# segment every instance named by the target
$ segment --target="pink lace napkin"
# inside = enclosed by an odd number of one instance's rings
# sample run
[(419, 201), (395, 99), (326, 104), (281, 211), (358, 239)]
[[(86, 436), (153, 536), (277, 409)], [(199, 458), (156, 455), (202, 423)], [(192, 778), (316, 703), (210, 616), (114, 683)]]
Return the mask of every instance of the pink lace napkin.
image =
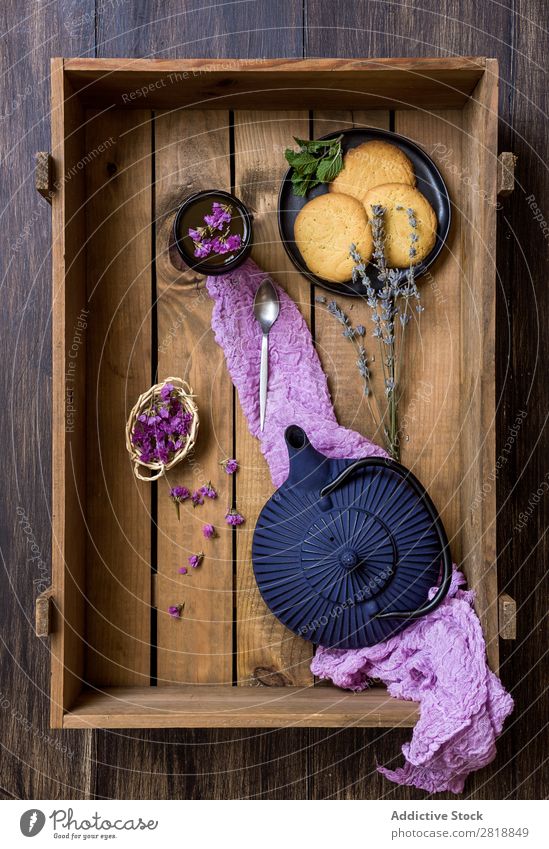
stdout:
[[(486, 663), (484, 636), (472, 605), (473, 593), (459, 588), (466, 582), (461, 572), (455, 571), (448, 597), (436, 611), (410, 625), (403, 633), (375, 646), (356, 650), (318, 649), (311, 666), (314, 675), (332, 680), (335, 685), (357, 691), (367, 688), (372, 678), (383, 680), (391, 696), (420, 702), (420, 718), (414, 729), (411, 741), (403, 746), (404, 766), (395, 770), (377, 767), (390, 780), (433, 792), (462, 792), (467, 774), (488, 764), (496, 756), (495, 741), (513, 707), (513, 700)], [(234, 273), (207, 279), (207, 289), (214, 302), (212, 325), (216, 340), (225, 352), (227, 364), (252, 434), (258, 437), (276, 487), (288, 477), (288, 462), (283, 433), (287, 425), (297, 423), (305, 430), (313, 446), (331, 458), (355, 458), (386, 453), (360, 434), (341, 427), (335, 417), (326, 381), (307, 326), (295, 304), (279, 286), (281, 313), (270, 334), (269, 389), (265, 432), (259, 431), (259, 372), (261, 332), (253, 317), (253, 300), (257, 287), (265, 275), (250, 259)]]

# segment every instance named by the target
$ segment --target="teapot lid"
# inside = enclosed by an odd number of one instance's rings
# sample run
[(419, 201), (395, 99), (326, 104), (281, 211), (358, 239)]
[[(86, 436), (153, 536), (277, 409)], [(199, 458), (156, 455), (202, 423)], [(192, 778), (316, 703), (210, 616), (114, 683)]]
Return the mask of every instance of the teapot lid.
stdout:
[(348, 460), (328, 460), (312, 450), (324, 468), (320, 476), (325, 483), (335, 476), (332, 483), (318, 488), (318, 477), (308, 465), (302, 481), (297, 480), (294, 467), (285, 484), (271, 497), (260, 513), (254, 534), (252, 556), (256, 580), (266, 604), (283, 624), (305, 639), (325, 647), (356, 648), (373, 645), (399, 632), (415, 617), (433, 608), (433, 601), (425, 606), (429, 591), (438, 581), (443, 560), (445, 573), (437, 604), (447, 592), (451, 575), (451, 564), (446, 536), (432, 503), (419, 483), (406, 468), (390, 460), (371, 458), (355, 462)]

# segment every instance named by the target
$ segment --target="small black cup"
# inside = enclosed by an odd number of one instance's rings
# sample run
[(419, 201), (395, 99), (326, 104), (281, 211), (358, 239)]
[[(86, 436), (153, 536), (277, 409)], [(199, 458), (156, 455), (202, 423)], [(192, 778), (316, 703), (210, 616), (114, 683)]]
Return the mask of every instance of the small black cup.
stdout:
[[(198, 272), (209, 276), (221, 275), (233, 270), (241, 265), (250, 254), (252, 245), (252, 216), (240, 199), (228, 192), (214, 189), (199, 192), (187, 197), (179, 208), (174, 221), (173, 232), (174, 242), (181, 257), (188, 267)], [(210, 207), (216, 201), (230, 204), (239, 216), (242, 222), (241, 247), (236, 251), (226, 255), (217, 255), (214, 261), (211, 257), (199, 258), (194, 256), (192, 239), (182, 231), (183, 226), (188, 230), (189, 220), (189, 215), (194, 207), (197, 211), (197, 218), (204, 211), (205, 205)], [(192, 226), (198, 227), (202, 222), (193, 220)], [(186, 218), (188, 223), (182, 225)]]

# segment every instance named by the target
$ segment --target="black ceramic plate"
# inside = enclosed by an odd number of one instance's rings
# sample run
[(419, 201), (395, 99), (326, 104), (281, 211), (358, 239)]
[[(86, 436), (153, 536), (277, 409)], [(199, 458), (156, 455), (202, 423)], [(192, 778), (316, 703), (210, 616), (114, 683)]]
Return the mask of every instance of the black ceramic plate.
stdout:
[[(435, 246), (425, 260), (416, 266), (416, 277), (424, 274), (442, 250), (450, 228), (451, 214), (450, 200), (446, 186), (438, 169), (429, 156), (415, 143), (403, 136), (386, 130), (371, 128), (354, 128), (331, 133), (321, 138), (329, 139), (343, 134), (342, 145), (343, 153), (367, 141), (380, 139), (400, 147), (412, 162), (416, 177), (416, 187), (425, 195), (436, 214), (438, 223)], [(286, 251), (294, 264), (308, 279), (326, 289), (339, 294), (343, 293), (353, 296), (364, 296), (364, 288), (360, 281), (340, 284), (327, 281), (315, 275), (308, 270), (294, 240), (294, 225), (297, 215), (307, 201), (328, 191), (328, 184), (322, 184), (308, 193), (307, 197), (299, 197), (293, 194), (291, 180), (291, 168), (284, 177), (279, 194), (278, 215), (279, 232)], [(370, 264), (368, 274), (373, 284), (379, 283), (376, 269)]]

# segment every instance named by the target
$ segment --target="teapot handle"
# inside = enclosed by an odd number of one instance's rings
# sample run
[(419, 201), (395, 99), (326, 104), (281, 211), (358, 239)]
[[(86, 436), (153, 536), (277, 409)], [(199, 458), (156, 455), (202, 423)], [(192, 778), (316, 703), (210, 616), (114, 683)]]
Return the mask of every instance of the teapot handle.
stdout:
[(327, 497), (359, 469), (377, 467), (388, 468), (395, 472), (410, 485), (427, 510), (440, 540), (442, 551), (442, 561), (443, 571), (441, 583), (432, 599), (428, 601), (416, 610), (406, 611), (384, 612), (376, 614), (373, 618), (380, 619), (417, 619), (435, 610), (446, 596), (450, 587), (452, 572), (452, 561), (447, 536), (439, 515), (429, 495), (421, 483), (406, 467), (394, 460), (387, 458), (372, 457), (360, 459), (350, 464), (335, 478), (322, 489), (320, 493), (321, 498)]

